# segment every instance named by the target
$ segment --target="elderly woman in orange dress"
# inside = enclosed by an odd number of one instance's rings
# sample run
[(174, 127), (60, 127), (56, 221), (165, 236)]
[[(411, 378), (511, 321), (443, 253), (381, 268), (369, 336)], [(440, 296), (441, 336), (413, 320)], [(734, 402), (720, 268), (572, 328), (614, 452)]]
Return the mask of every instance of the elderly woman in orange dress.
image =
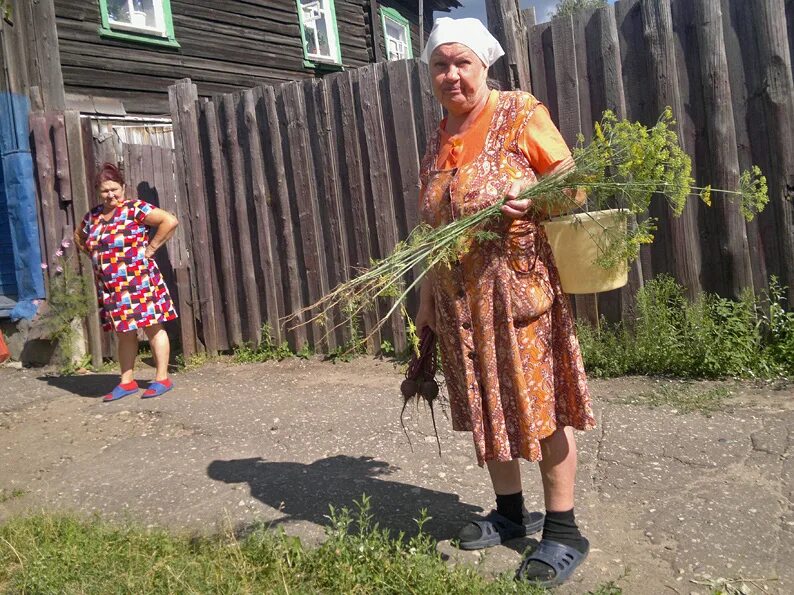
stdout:
[[(586, 430), (596, 426), (568, 297), (562, 292), (559, 277), (540, 219), (557, 214), (534, 210), (529, 200), (515, 200), (520, 190), (543, 176), (574, 165), (570, 152), (545, 107), (529, 93), (491, 91), (486, 83), (489, 68), (504, 52), (478, 19), (437, 19), (421, 59), (428, 63), (434, 92), (448, 114), (429, 143), (421, 170), (420, 214), (424, 222), (436, 227), (491, 205), (507, 196), (501, 238), (476, 245), (454, 267), (436, 267), (423, 281), (417, 327), (429, 326), (438, 335), (454, 430), (472, 431), (478, 464), (487, 466), (496, 496), (496, 509), (486, 516), (468, 523), (460, 532), (461, 549), (485, 548), (543, 529), (539, 546), (525, 557), (516, 576), (548, 586), (564, 582), (588, 554), (589, 544), (577, 527), (574, 512), (576, 449), (573, 429)], [(519, 459), (538, 461), (543, 483), (546, 513), (527, 513), (523, 500)]]

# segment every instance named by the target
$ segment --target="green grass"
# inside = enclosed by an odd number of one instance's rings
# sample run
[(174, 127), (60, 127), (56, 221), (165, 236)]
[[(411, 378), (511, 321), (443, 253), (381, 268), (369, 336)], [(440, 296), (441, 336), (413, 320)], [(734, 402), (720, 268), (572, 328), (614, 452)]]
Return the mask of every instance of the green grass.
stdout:
[(626, 397), (622, 397), (613, 401), (624, 404), (642, 405), (650, 407), (670, 407), (680, 414), (695, 412), (707, 414), (722, 410), (726, 407), (726, 399), (732, 395), (731, 391), (725, 387), (716, 387), (708, 389), (701, 389), (692, 383), (680, 383), (667, 386), (663, 385), (653, 390)]
[(0, 489), (0, 505), (5, 503), (24, 496), (27, 492), (26, 490), (18, 489), (9, 490), (5, 489)]
[(794, 376), (794, 312), (785, 311), (785, 293), (773, 277), (768, 294), (762, 299), (748, 292), (739, 300), (731, 300), (708, 294), (701, 295), (692, 303), (686, 298), (683, 288), (670, 277), (662, 276), (649, 282), (636, 294), (632, 324), (614, 326), (603, 323), (598, 330), (584, 324), (579, 325), (578, 334), (588, 375), (596, 377), (612, 377), (631, 374), (673, 376), (684, 378), (770, 378)]
[[(420, 531), (416, 537), (392, 536), (372, 522), (366, 498), (354, 514), (347, 510), (332, 512), (325, 542), (315, 548), (304, 547), (298, 539), (258, 525), (241, 538), (231, 533), (215, 537), (194, 538), (129, 526), (115, 526), (96, 519), (86, 521), (68, 516), (40, 515), (12, 520), (0, 528), (0, 591), (31, 593), (255, 593), (351, 593), (492, 594), (511, 593), (540, 594), (545, 590), (515, 582), (509, 574), (488, 581), (469, 566), (448, 566), (437, 551), (434, 540)], [(620, 590), (597, 590), (600, 595), (616, 595)]]

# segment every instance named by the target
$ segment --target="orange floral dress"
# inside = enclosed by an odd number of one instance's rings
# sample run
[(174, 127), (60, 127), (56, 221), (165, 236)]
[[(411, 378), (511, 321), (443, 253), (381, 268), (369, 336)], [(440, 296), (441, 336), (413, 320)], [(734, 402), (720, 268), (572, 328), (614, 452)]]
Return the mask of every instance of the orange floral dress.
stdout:
[[(472, 431), (478, 463), (524, 458), (533, 461), (541, 459), (540, 441), (552, 434), (559, 425), (584, 430), (596, 426), (569, 300), (562, 290), (548, 241), (538, 219), (529, 217), (511, 222), (505, 220), (500, 239), (475, 244), (453, 267), (439, 265), (432, 271), (437, 329), (454, 430)], [(546, 110), (532, 95), (521, 92), (493, 92), (474, 125), (457, 138), (443, 131), (444, 122), (430, 143), (421, 168), (420, 212), (423, 221), (435, 227), (490, 206), (502, 198), (514, 179), (534, 179), (570, 154)]]

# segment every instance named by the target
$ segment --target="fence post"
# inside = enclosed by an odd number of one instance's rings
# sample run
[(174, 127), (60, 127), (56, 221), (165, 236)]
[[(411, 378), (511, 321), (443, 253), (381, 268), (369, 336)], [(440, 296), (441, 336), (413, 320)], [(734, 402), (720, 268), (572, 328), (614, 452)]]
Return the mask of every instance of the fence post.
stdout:
[[(656, 90), (654, 101), (657, 114), (661, 113), (667, 106), (671, 106), (676, 123), (676, 132), (685, 151), (692, 148), (684, 146), (683, 130), (680, 121), (683, 111), (679, 88), (670, 0), (641, 0), (643, 32), (650, 54), (649, 72), (652, 82), (651, 86)], [(661, 267), (654, 266), (654, 272), (669, 267), (679, 282), (683, 284), (689, 297), (693, 298), (702, 291), (701, 278), (701, 258), (697, 220), (697, 206), (692, 200), (688, 201), (680, 217), (673, 217), (664, 200), (657, 197), (652, 208), (652, 215), (658, 217), (660, 232), (664, 229), (665, 220), (669, 226), (670, 242)], [(658, 244), (660, 249), (664, 249), (667, 243), (663, 236)]]
[(794, 303), (794, 82), (792, 78), (792, 60), (787, 33), (784, 0), (767, 0), (742, 7), (752, 23), (752, 40), (742, 39), (743, 44), (747, 44), (751, 52), (747, 70), (749, 86), (749, 103), (753, 115), (760, 116), (755, 137), (751, 138), (754, 151), (758, 156), (757, 162), (764, 171), (769, 185), (770, 207), (761, 215), (762, 227), (774, 235), (764, 238), (766, 255), (773, 257), (767, 262), (769, 273), (780, 275), (782, 284), (788, 287), (788, 304)]
[[(210, 355), (217, 354), (218, 348), (214, 300), (211, 278), (212, 274), (211, 249), (208, 240), (208, 236), (204, 179), (199, 140), (197, 109), (196, 104), (198, 97), (196, 86), (188, 79), (184, 79), (169, 87), (169, 99), (174, 131), (175, 161), (179, 215), (186, 225), (186, 239), (189, 243), (188, 262), (195, 263), (195, 268), (189, 265), (192, 291), (191, 312), (180, 314), (194, 316), (197, 305), (203, 330), (204, 346)], [(198, 341), (194, 344), (183, 345), (183, 356), (188, 357), (197, 351)], [(177, 274), (178, 283), (184, 279), (184, 274)], [(188, 289), (180, 286), (180, 292)], [(194, 285), (193, 278), (200, 281)]]
[[(739, 161), (726, 53), (723, 37), (721, 0), (697, 0), (695, 4), (697, 36), (700, 50), (700, 65), (704, 95), (703, 102), (707, 125), (711, 178), (710, 182), (715, 188), (737, 189), (739, 181)], [(753, 282), (745, 223), (737, 203), (723, 199), (714, 204), (722, 229), (716, 239), (719, 249), (719, 284), (717, 289), (720, 294), (738, 299), (744, 289), (753, 287)]]
[[(86, 166), (83, 148), (82, 130), (79, 111), (64, 111), (64, 117), (66, 132), (66, 141), (72, 189), (72, 195), (75, 229), (79, 225), (84, 214), (90, 210), (90, 203), (89, 196), (93, 190), (87, 179)], [(102, 363), (102, 336), (97, 299), (90, 299), (90, 309), (86, 319), (86, 326), (89, 350), (94, 368), (98, 369)], [(87, 283), (89, 296), (92, 296), (95, 282), (91, 263), (87, 256), (78, 251), (81, 272)]]
[(499, 59), (491, 68), (492, 77), (498, 79), (505, 89), (511, 90), (518, 89), (531, 92), (530, 71), (526, 28), (517, 0), (489, 0), (486, 4), (488, 27), (493, 35), (497, 38), (505, 52), (505, 56)]

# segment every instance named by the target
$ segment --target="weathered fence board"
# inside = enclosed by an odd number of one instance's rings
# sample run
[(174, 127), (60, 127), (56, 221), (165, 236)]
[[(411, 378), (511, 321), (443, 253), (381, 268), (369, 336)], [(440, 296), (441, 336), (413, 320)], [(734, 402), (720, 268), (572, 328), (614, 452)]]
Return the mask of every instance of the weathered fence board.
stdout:
[[(283, 249), (282, 268), (282, 282), (284, 294), (285, 313), (297, 313), (304, 304), (301, 295), (297, 250), (292, 220), (290, 202), (290, 194), (286, 178), (284, 152), (275, 92), (273, 87), (260, 88), (262, 93), (263, 107), (266, 117), (259, 121), (266, 126), (263, 131), (263, 146), (271, 148), (268, 157), (274, 167), (266, 169), (271, 191), (271, 196), (275, 196), (277, 218), (278, 238)], [(292, 348), (298, 348), (307, 343), (307, 331), (305, 327), (293, 324), (288, 327), (288, 339)], [(298, 323), (306, 319), (302, 315), (297, 318)]]
[[(197, 104), (197, 91), (195, 85), (184, 82), (168, 88), (175, 133), (176, 167), (179, 193), (183, 203), (187, 208), (187, 217), (183, 217), (189, 227), (192, 250), (191, 257), (196, 269), (191, 271), (191, 285), (196, 288), (192, 293), (192, 303), (197, 304), (201, 319), (201, 332), (205, 349), (211, 354), (217, 353), (219, 346), (216, 321), (215, 300), (213, 292), (212, 247), (209, 242), (203, 167), (198, 129)], [(185, 355), (189, 357), (192, 353), (186, 351)]]
[[(703, 91), (703, 103), (708, 134), (708, 149), (710, 172), (710, 183), (716, 188), (737, 188), (739, 181), (739, 161), (726, 53), (723, 39), (722, 12), (719, 0), (698, 0), (695, 2)], [(719, 274), (719, 280), (709, 288), (729, 297), (739, 298), (744, 288), (753, 288), (752, 272), (745, 223), (737, 203), (720, 200), (714, 206), (718, 225), (715, 234), (719, 249), (712, 261), (719, 264), (708, 268)]]
[[(288, 145), (289, 161), (288, 173), (293, 195), (292, 202), (298, 235), (300, 242), (296, 242), (305, 273), (302, 277), (305, 283), (304, 288), (307, 305), (315, 304), (327, 291), (328, 286), (324, 252), (319, 217), (319, 208), (317, 203), (316, 186), (313, 182), (313, 171), (312, 156), (309, 143), (309, 132), (306, 127), (306, 110), (301, 83), (290, 83), (281, 87), (278, 92), (279, 106), (286, 129), (286, 140)], [(325, 340), (326, 331), (318, 320), (309, 325), (311, 332), (311, 341), (319, 348)], [(321, 315), (325, 312), (310, 312), (311, 316)]]

